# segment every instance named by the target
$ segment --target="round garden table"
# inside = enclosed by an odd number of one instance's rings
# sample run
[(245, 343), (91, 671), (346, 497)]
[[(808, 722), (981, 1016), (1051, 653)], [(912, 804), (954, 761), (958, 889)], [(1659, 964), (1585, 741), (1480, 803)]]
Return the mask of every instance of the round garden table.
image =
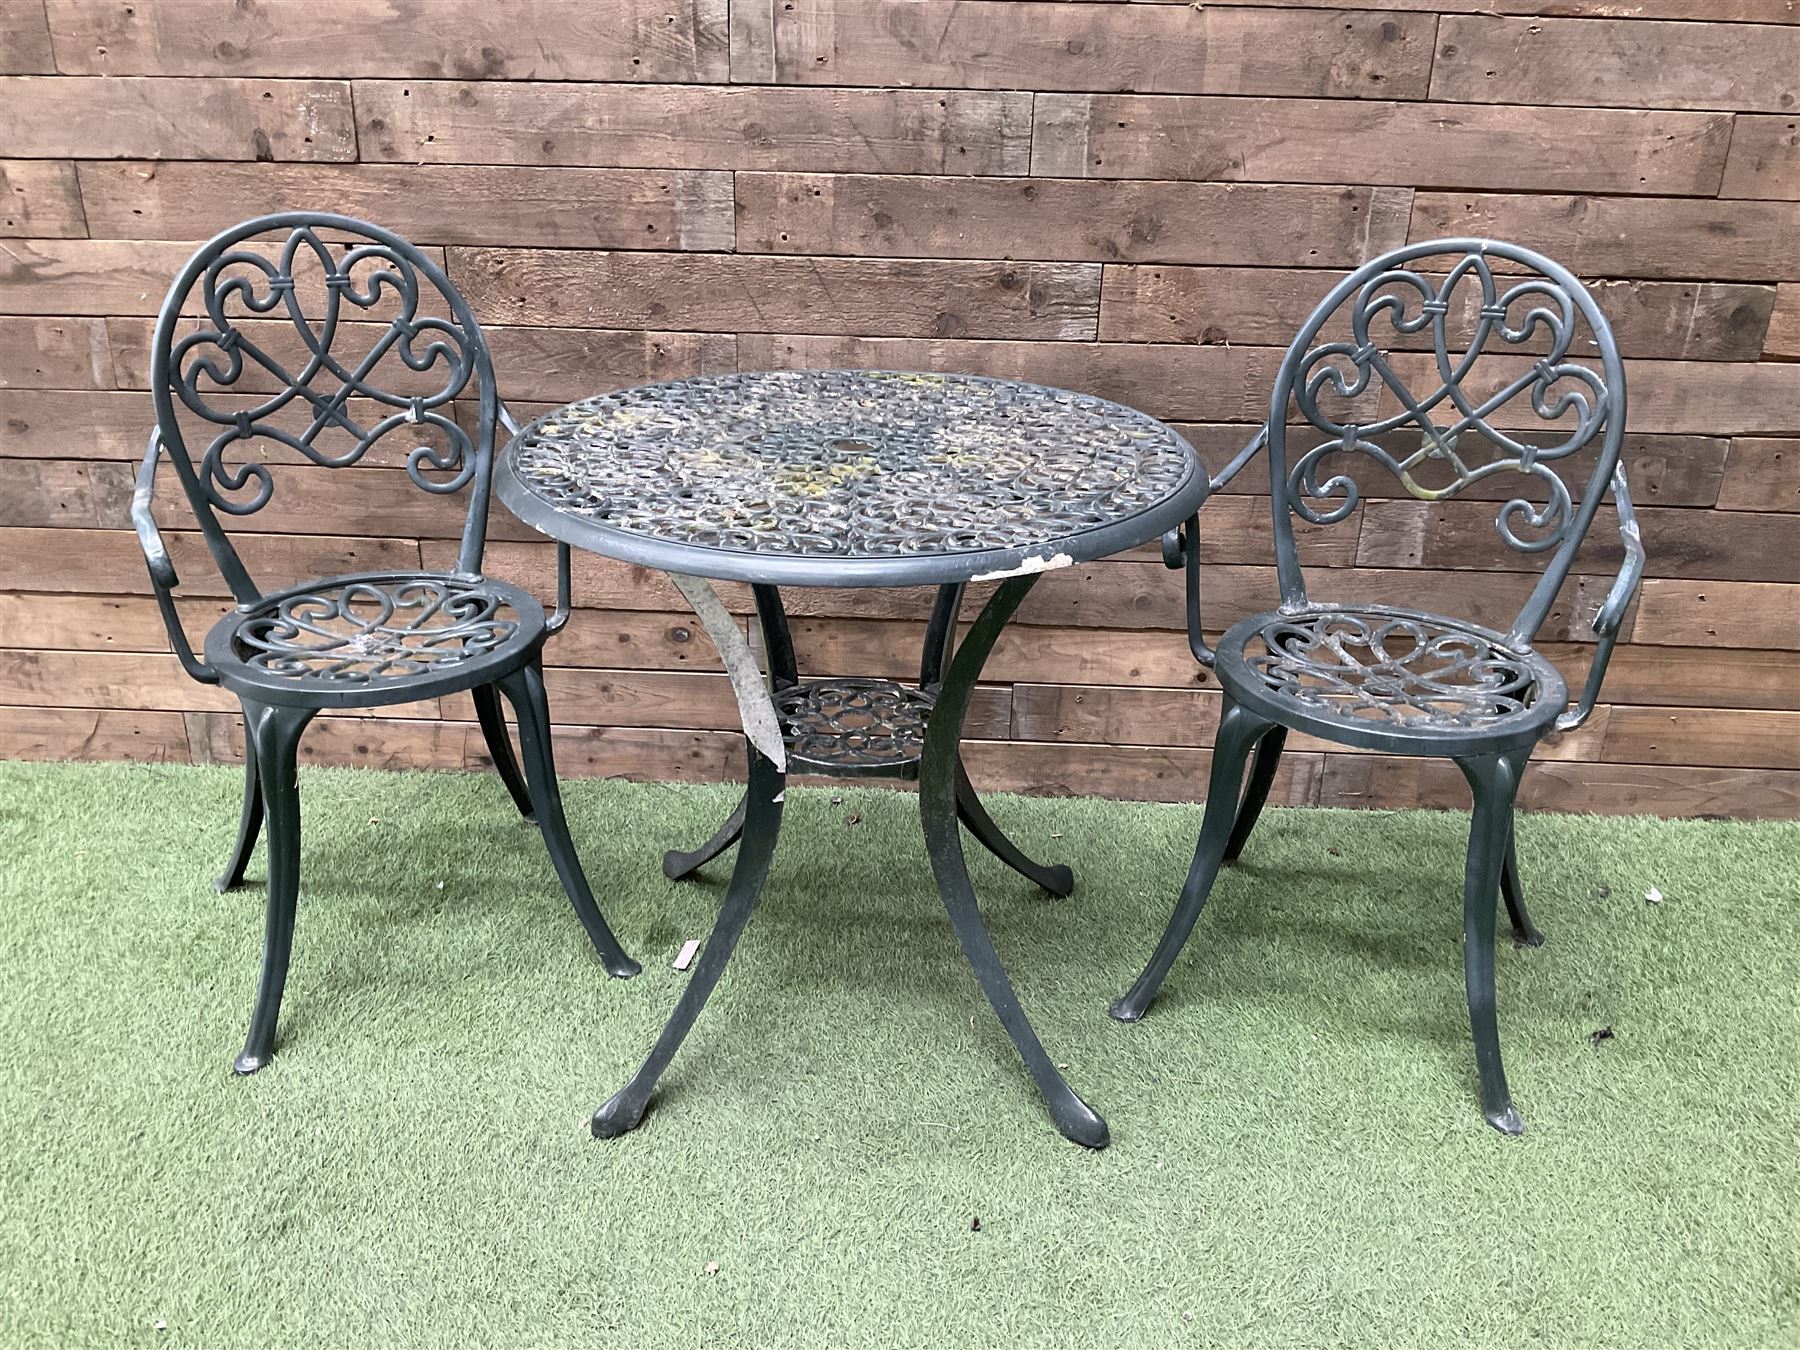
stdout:
[[(825, 370), (703, 376), (593, 396), (539, 417), (516, 435), (495, 468), (498, 497), (524, 522), (567, 544), (673, 573), (699, 609), (718, 600), (698, 577), (751, 584), (768, 667), (766, 680), (736, 681), (751, 743), (746, 797), (705, 846), (664, 857), (671, 878), (686, 876), (734, 844), (741, 844), (714, 929), (667, 1024), (637, 1074), (593, 1116), (596, 1136), (615, 1137), (640, 1123), (655, 1085), (714, 988), (757, 901), (777, 843), (787, 773), (918, 779), (921, 822), (937, 885), (966, 957), (1063, 1134), (1095, 1149), (1109, 1142), (1106, 1122), (1066, 1084), (1029, 1023), (984, 925), (966, 868), (958, 822), (999, 859), (1058, 895), (1073, 891), (1070, 868), (1033, 862), (992, 821), (971, 786), (961, 759), (961, 733), (975, 683), (1002, 629), (1043, 573), (1140, 545), (1190, 520), (1208, 489), (1194, 450), (1169, 427), (1122, 405), (1063, 390), (973, 376)], [(778, 589), (782, 586), (887, 587), (938, 586), (916, 686), (878, 679), (801, 679)], [(955, 636), (966, 584), (998, 582), (960, 643)], [(757, 737), (753, 723), (771, 711), (774, 734)]]

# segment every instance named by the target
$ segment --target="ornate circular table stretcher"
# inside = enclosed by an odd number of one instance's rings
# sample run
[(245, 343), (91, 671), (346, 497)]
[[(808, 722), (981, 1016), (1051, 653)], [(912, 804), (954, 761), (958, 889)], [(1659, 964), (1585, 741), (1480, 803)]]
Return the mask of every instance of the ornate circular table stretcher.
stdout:
[[(1193, 451), (1173, 430), (1132, 409), (1068, 391), (977, 377), (888, 372), (800, 371), (700, 377), (595, 396), (542, 416), (514, 438), (495, 472), (499, 498), (528, 525), (571, 545), (678, 575), (751, 583), (767, 658), (769, 690), (789, 769), (836, 776), (917, 778), (923, 831), (939, 889), (968, 961), (1065, 1136), (1093, 1148), (1108, 1142), (1106, 1122), (1067, 1086), (1027, 1020), (984, 926), (967, 873), (958, 823), (1014, 870), (1061, 895), (1074, 888), (1069, 868), (1034, 863), (991, 820), (969, 783), (959, 748), (972, 691), (998, 635), (1042, 574), (1152, 540), (1192, 517), (1208, 487)], [(754, 907), (773, 856), (781, 815), (786, 770), (753, 743), (745, 798), (712, 839), (693, 853), (668, 853), (664, 871), (681, 878), (742, 840), (715, 928), (672, 1015), (640, 1071), (594, 1115), (595, 1135), (617, 1136), (640, 1123), (655, 1085), (715, 986)], [(916, 688), (883, 679), (800, 679), (779, 586), (938, 586)], [(1000, 582), (959, 644), (955, 637), (965, 584)]]

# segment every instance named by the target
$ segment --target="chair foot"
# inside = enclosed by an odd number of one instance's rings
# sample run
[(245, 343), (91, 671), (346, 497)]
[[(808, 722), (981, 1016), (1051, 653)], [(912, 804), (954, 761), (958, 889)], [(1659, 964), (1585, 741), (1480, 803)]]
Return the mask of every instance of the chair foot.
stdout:
[(1521, 1116), (1514, 1105), (1509, 1100), (1502, 1109), (1497, 1110), (1489, 1109), (1484, 1111), (1484, 1117), (1491, 1126), (1503, 1135), (1512, 1136), (1524, 1135), (1525, 1126)]
[(617, 1138), (636, 1129), (641, 1123), (647, 1111), (649, 1102), (648, 1094), (640, 1097), (628, 1087), (618, 1092), (595, 1112), (591, 1121), (591, 1133), (595, 1139)]
[(246, 1049), (238, 1055), (233, 1063), (233, 1072), (239, 1076), (248, 1076), (256, 1072), (266, 1065), (272, 1057), (272, 1053), (254, 1053)]
[(1134, 1000), (1127, 996), (1122, 996), (1111, 1001), (1108, 1006), (1108, 1014), (1112, 1019), (1124, 1023), (1135, 1023), (1142, 1020), (1147, 1010), (1148, 1000)]

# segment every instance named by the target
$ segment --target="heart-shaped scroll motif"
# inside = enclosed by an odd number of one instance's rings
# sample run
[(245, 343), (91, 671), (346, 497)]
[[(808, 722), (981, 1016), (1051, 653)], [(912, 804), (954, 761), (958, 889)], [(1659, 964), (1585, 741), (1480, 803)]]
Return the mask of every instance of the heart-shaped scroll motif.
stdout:
[[(1294, 513), (1317, 525), (1348, 517), (1362, 499), (1348, 455), (1372, 461), (1395, 477), (1409, 495), (1431, 502), (1451, 498), (1496, 475), (1517, 475), (1521, 491), (1498, 507), (1495, 527), (1510, 549), (1537, 553), (1561, 545), (1575, 524), (1571, 488), (1556, 466), (1592, 442), (1604, 427), (1609, 398), (1600, 372), (1569, 356), (1580, 329), (1578, 307), (1570, 290), (1546, 275), (1527, 275), (1501, 290), (1487, 256), (1471, 251), (1438, 279), (1404, 267), (1389, 268), (1372, 277), (1345, 300), (1350, 337), (1313, 346), (1300, 361), (1292, 385), (1292, 399), (1307, 423), (1329, 436), (1289, 462), (1285, 500)], [(1334, 311), (1310, 321), (1301, 343), (1344, 316)]]
[[(456, 492), (474, 476), (476, 458), (470, 437), (449, 414), (451, 401), (466, 387), (474, 370), (475, 336), (452, 319), (421, 313), (421, 279), (413, 262), (385, 243), (369, 242), (335, 254), (309, 226), (290, 231), (277, 256), (240, 245), (211, 260), (197, 284), (203, 326), (175, 342), (168, 361), (172, 388), (186, 409), (218, 430), (202, 453), (197, 477), (210, 503), (233, 516), (261, 510), (273, 494), (273, 477), (259, 456), (244, 451), (257, 438), (281, 444), (322, 467), (356, 464), (380, 439), (397, 432), (441, 442), (417, 444), (406, 456), (408, 475), (423, 489), (438, 493)], [(280, 315), (301, 350), (299, 360), (283, 360), (247, 323)], [(208, 395), (232, 391), (251, 370), (275, 391), (249, 406), (219, 406)], [(380, 376), (396, 362), (419, 375), (443, 367), (422, 392), (401, 392)], [(348, 335), (376, 328), (365, 352), (349, 358), (340, 351)], [(329, 451), (318, 443), (323, 433), (334, 433), (344, 448)], [(352, 401), (376, 407), (378, 417), (358, 416)], [(456, 307), (427, 280), (448, 314)], [(449, 477), (426, 478), (428, 469)]]

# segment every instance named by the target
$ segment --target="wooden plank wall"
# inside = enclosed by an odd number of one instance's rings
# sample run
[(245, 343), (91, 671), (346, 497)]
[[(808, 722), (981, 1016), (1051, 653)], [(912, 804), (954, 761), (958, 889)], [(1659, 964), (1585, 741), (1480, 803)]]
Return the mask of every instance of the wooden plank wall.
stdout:
[[(0, 0), (0, 756), (234, 760), (242, 751), (230, 701), (184, 679), (166, 648), (126, 516), (132, 466), (148, 424), (147, 330), (168, 279), (196, 240), (254, 211), (311, 206), (372, 216), (437, 249), (491, 330), (506, 396), (531, 410), (602, 388), (692, 372), (844, 363), (993, 372), (1093, 390), (1182, 423), (1215, 464), (1260, 416), (1282, 343), (1335, 274), (1401, 241), (1480, 232), (1539, 246), (1597, 282), (1632, 367), (1632, 472), (1650, 552), (1649, 576), (1594, 723), (1546, 750), (1524, 794), (1536, 808), (1750, 816), (1800, 816), (1800, 2), (1786, 0), (1373, 0), (1357, 8), (1290, 0), (1214, 4), (993, 0)], [(1049, 576), (993, 659), (970, 758), (979, 779), (1004, 788), (1187, 800), (1202, 798), (1218, 695), (1185, 651), (1179, 581), (1146, 552)], [(579, 617), (549, 651), (562, 764), (568, 773), (718, 780), (740, 772), (732, 703), (710, 647), (665, 581), (629, 567), (582, 559)], [(1415, 596), (1504, 625), (1526, 579), (1491, 566), (1481, 504), (1374, 503), (1314, 550), (1326, 596)], [(448, 560), (456, 517), (409, 502), (391, 469), (368, 468), (296, 509), (256, 519), (245, 552), (271, 576)], [(795, 593), (799, 648), (814, 671), (902, 674), (913, 665), (927, 595)], [(316, 761), (443, 768), (484, 763), (468, 699), (316, 723), (305, 750)], [(1467, 796), (1450, 765), (1394, 762), (1300, 742), (1277, 790), (1287, 803), (1457, 805)], [(1221, 626), (1273, 599), (1265, 499), (1243, 482), (1208, 508), (1208, 618)], [(1581, 674), (1590, 618), (1618, 552), (1600, 539), (1550, 625), (1548, 649)], [(163, 507), (196, 629), (222, 610), (221, 587), (171, 499)], [(491, 568), (549, 593), (548, 550), (497, 512)]]

